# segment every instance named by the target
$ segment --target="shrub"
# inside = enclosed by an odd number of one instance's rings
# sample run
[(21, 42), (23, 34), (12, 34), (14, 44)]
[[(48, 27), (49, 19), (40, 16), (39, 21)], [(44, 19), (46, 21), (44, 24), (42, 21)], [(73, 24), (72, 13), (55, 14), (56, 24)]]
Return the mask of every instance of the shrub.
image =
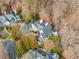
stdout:
[[(34, 35), (31, 34), (26, 36), (25, 35), (24, 40), (22, 37), (22, 42), (24, 46), (25, 49), (26, 47), (27, 51), (29, 48), (31, 49), (39, 47), (38, 46), (38, 44)], [(26, 44), (27, 42), (27, 46)], [(30, 36), (31, 36), (31, 37), (30, 38)], [(27, 49), (27, 48), (28, 48), (28, 49)]]
[(22, 45), (21, 40), (18, 40), (16, 43), (16, 55), (19, 57), (21, 57), (24, 53), (25, 52), (23, 48), (22, 49)]
[[(29, 35), (28, 38), (30, 46), (31, 49), (36, 48), (38, 48), (38, 44), (36, 40), (36, 37), (32, 35)], [(31, 37), (30, 38), (30, 36), (31, 36)]]
[(55, 42), (57, 42), (59, 39), (60, 38), (56, 35), (52, 34), (48, 37)]
[(27, 24), (28, 24), (33, 21), (35, 21), (41, 18), (39, 17), (38, 13), (34, 12), (30, 12), (26, 15), (22, 15), (23, 21), (24, 22)]
[(56, 45), (55, 44), (52, 48), (52, 52), (54, 52), (60, 54), (61, 52), (60, 47)]
[(32, 20), (31, 14), (26, 14), (28, 15), (23, 15), (22, 18), (23, 18), (23, 22), (26, 22), (24, 23), (29, 24)]
[(21, 37), (22, 48), (25, 50), (26, 53), (30, 48), (30, 47), (27, 37)]
[(19, 30), (20, 27), (19, 24), (15, 24), (17, 25), (14, 25), (10, 27), (7, 28), (8, 32), (10, 32), (12, 34), (12, 38), (15, 39), (16, 39), (16, 35)]
[(33, 20), (39, 20), (40, 18), (38, 14), (39, 13), (33, 12), (31, 12), (31, 17), (32, 15)]
[(22, 9), (21, 7), (18, 7), (16, 11), (16, 13), (17, 15), (21, 15)]
[[(0, 27), (0, 31), (2, 31), (1, 37), (2, 39), (6, 39), (6, 38), (10, 39), (11, 37), (10, 32), (9, 34), (7, 30), (4, 29), (6, 28), (4, 27)], [(5, 30), (5, 33), (4, 32)]]
[(6, 34), (2, 36), (2, 39), (11, 39), (13, 37), (11, 35), (7, 34)]
[(10, 6), (11, 5), (4, 5), (4, 9), (7, 13), (12, 10)]

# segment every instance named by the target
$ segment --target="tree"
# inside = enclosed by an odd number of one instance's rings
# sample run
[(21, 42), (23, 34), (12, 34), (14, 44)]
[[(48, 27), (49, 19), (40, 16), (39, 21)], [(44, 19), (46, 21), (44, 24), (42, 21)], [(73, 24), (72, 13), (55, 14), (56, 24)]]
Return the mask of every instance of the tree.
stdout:
[(31, 17), (32, 15), (33, 20), (35, 20), (35, 21), (40, 19), (40, 18), (37, 12), (31, 12)]
[(22, 10), (21, 6), (20, 8), (19, 6), (16, 11), (16, 14), (21, 16)]
[[(31, 34), (30, 34), (26, 36), (25, 36), (21, 39), (22, 41), (22, 45), (23, 43), (24, 48), (27, 48), (25, 49), (26, 51), (30, 49), (37, 48), (38, 46), (38, 42), (36, 40), (35, 36)], [(30, 36), (31, 36), (31, 37), (30, 38)]]
[[(36, 37), (32, 35), (29, 35), (28, 38), (29, 44), (31, 49), (39, 47), (38, 46), (38, 42), (36, 41)], [(31, 37), (30, 38), (30, 36), (31, 36)]]
[(17, 56), (21, 57), (22, 55), (31, 49), (36, 48), (38, 48), (38, 42), (36, 40), (35, 36), (32, 34), (28, 34), (25, 36), (21, 36), (21, 40), (20, 38), (17, 42), (16, 40), (16, 50)]
[(21, 25), (17, 24), (10, 27), (7, 27), (8, 32), (10, 32), (13, 39), (16, 39), (16, 36), (19, 30), (20, 26)]
[(24, 22), (27, 24), (29, 24), (32, 20), (31, 13), (26, 14), (28, 15), (22, 15), (23, 21)]
[(23, 48), (22, 49), (22, 45), (21, 40), (18, 40), (16, 43), (16, 55), (19, 57), (21, 57), (24, 53), (25, 52)]
[(26, 53), (30, 48), (30, 44), (29, 46), (28, 38), (24, 36), (22, 37), (21, 38), (22, 47), (25, 51)]

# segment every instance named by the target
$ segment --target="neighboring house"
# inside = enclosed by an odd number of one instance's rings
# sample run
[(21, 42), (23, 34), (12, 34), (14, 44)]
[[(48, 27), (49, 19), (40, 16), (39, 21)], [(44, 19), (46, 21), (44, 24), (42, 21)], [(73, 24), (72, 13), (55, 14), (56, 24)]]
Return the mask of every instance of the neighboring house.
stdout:
[(22, 57), (22, 59), (59, 59), (59, 55), (57, 53), (45, 52), (44, 50), (40, 49), (33, 49), (31, 50)]
[(10, 12), (4, 15), (1, 15), (0, 18), (0, 24), (5, 25), (3, 26), (8, 25), (19, 22), (20, 20), (21, 22), (21, 20), (20, 16), (17, 15), (12, 12)]
[(15, 23), (21, 21), (21, 20), (20, 16), (16, 15), (13, 11), (9, 11), (5, 16), (12, 22)]
[(5, 23), (10, 21), (6, 20), (5, 16), (0, 16), (0, 24), (4, 25), (8, 25)]

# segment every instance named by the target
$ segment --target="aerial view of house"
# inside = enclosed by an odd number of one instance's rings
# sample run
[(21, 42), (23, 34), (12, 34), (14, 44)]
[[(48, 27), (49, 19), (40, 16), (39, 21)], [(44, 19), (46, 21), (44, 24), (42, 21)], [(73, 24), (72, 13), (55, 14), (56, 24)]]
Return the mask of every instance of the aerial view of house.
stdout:
[(13, 12), (11, 10), (10, 12), (4, 15), (1, 15), (0, 18), (0, 24), (5, 26), (6, 25), (10, 25), (17, 22), (21, 21), (21, 18)]
[(0, 0), (0, 59), (79, 59), (79, 19), (79, 12), (78, 14), (79, 8), (79, 0)]
[[(26, 59), (24, 58), (29, 59), (31, 57), (34, 59), (34, 58), (41, 59), (59, 59), (59, 54), (54, 52), (52, 54), (51, 50), (50, 52), (51, 48), (49, 48), (44, 47), (50, 51), (48, 51), (46, 52), (44, 48), (40, 48), (41, 44), (43, 44), (45, 40), (49, 40), (50, 40), (50, 35), (54, 35), (58, 36), (58, 32), (57, 34), (55, 30), (54, 32), (54, 28), (53, 30), (51, 25), (52, 24), (50, 24), (42, 19), (39, 19), (35, 21), (33, 20), (27, 24), (21, 20), (23, 19), (13, 11), (8, 11), (10, 12), (5, 12), (5, 14), (0, 15), (0, 29), (1, 27), (0, 31), (0, 35), (2, 39), (1, 41), (2, 41), (4, 46), (8, 53), (10, 59), (18, 59), (20, 57), (20, 53), (19, 52), (21, 51), (17, 52), (16, 51), (16, 50), (21, 48), (17, 47), (16, 47), (18, 43), (17, 42), (20, 40), (25, 40), (29, 40), (29, 41), (28, 44), (30, 41), (27, 36), (29, 36), (34, 35), (35, 37), (35, 43), (31, 43), (31, 44), (35, 44), (37, 42), (38, 49), (37, 47), (35, 47), (31, 49), (31, 47), (29, 48), (27, 52), (26, 52), (23, 54), (27, 56), (22, 56), (21, 59)], [(13, 34), (12, 32), (10, 32), (12, 29), (15, 29), (18, 30), (14, 27), (17, 27), (18, 24), (19, 28), (18, 31), (14, 33), (14, 31), (16, 30), (13, 30)], [(23, 36), (27, 37), (27, 39), (26, 38), (24, 39), (20, 38), (22, 39), (19, 39), (17, 37), (17, 35), (21, 35), (23, 38)], [(47, 41), (49, 42), (47, 43), (44, 44), (45, 47), (45, 44), (48, 44), (48, 46), (52, 47), (51, 46), (53, 45), (51, 43), (49, 46), (49, 43), (53, 42), (52, 41), (52, 39), (51, 42)], [(26, 42), (22, 44), (25, 46), (28, 46)], [(19, 40), (18, 41), (15, 41), (15, 39), (18, 39)], [(16, 35), (14, 39), (13, 35)], [(27, 50), (27, 48), (24, 48), (24, 50)], [(20, 41), (19, 43), (21, 43)], [(32, 33), (34, 34), (31, 34)], [(32, 35), (29, 35), (30, 34)]]

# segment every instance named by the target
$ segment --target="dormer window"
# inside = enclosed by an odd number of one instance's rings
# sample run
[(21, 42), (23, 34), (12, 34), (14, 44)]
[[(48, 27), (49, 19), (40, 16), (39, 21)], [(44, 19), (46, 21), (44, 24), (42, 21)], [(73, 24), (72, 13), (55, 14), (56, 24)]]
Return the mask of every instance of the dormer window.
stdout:
[(43, 23), (43, 19), (42, 20), (41, 18), (40, 23)]

